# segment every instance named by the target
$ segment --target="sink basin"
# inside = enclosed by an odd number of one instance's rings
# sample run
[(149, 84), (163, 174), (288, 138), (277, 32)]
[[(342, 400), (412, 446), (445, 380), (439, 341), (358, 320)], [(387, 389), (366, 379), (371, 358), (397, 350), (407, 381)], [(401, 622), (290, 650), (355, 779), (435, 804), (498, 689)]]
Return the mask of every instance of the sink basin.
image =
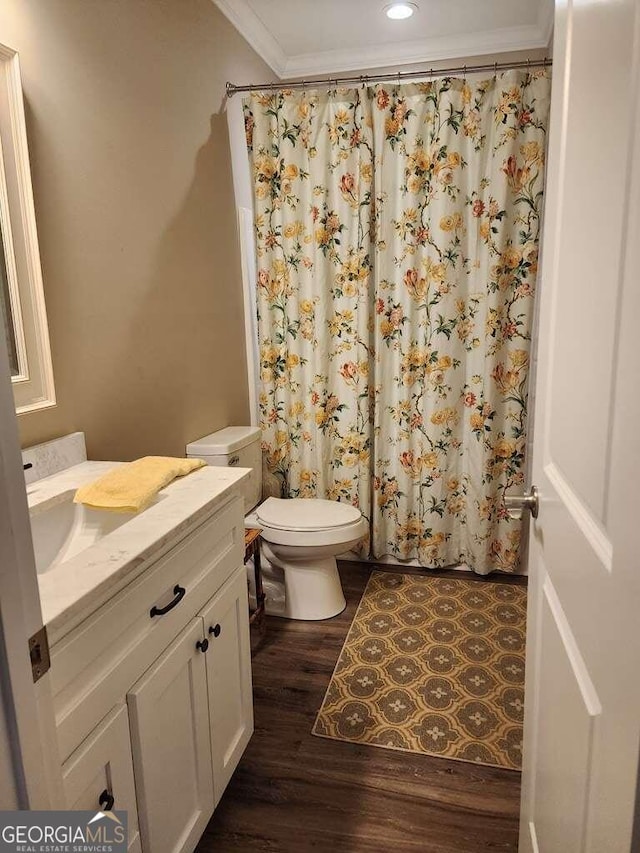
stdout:
[(73, 504), (74, 490), (70, 490), (61, 494), (32, 510), (30, 518), (37, 573), (43, 574), (95, 544), (100, 539), (128, 522), (133, 515), (91, 509), (80, 504)]

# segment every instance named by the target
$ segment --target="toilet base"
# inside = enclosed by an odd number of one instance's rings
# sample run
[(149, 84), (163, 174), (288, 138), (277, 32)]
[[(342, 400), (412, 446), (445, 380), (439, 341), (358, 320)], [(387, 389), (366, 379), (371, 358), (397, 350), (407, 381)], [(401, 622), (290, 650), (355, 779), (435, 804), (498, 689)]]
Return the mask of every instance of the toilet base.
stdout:
[(346, 601), (343, 593), (335, 557), (329, 557), (291, 561), (282, 558), (274, 552), (267, 542), (262, 541), (263, 567), (267, 614), (298, 620), (315, 621), (331, 618), (342, 612), (346, 606)]

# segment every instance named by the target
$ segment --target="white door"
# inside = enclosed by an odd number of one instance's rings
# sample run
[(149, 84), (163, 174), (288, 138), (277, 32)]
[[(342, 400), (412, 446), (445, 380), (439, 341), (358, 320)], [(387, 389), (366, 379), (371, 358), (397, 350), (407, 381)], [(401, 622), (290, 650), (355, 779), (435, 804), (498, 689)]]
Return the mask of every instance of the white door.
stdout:
[(3, 677), (0, 706), (0, 808), (50, 809), (63, 807), (63, 792), (50, 681), (51, 677), (48, 672), (34, 684), (27, 650), (29, 638), (43, 627), (37, 577), (31, 537), (24, 476), (5, 338), (0, 332), (0, 656), (3, 661)]
[(62, 769), (66, 803), (66, 808), (74, 810), (125, 810), (127, 814), (129, 841), (128, 850), (132, 853), (140, 849), (128, 716), (126, 706), (122, 705), (113, 710), (66, 761)]
[(131, 727), (131, 738), (143, 853), (181, 853), (193, 850), (213, 811), (214, 806), (206, 677), (205, 655), (197, 645), (202, 642), (202, 620), (196, 618), (180, 635), (130, 691), (127, 696)]
[(210, 642), (206, 657), (215, 799), (217, 805), (244, 751), (253, 731), (253, 709), (247, 583), (245, 570), (242, 566), (214, 597), (202, 612), (205, 634)]
[(638, 64), (640, 4), (635, 0), (557, 0), (547, 200), (541, 283), (541, 323), (535, 409), (535, 439), (532, 482), (540, 489), (540, 515), (532, 526), (528, 626), (525, 734), (520, 853), (626, 853), (630, 851), (640, 732), (640, 548), (639, 542), (640, 432), (640, 156)]

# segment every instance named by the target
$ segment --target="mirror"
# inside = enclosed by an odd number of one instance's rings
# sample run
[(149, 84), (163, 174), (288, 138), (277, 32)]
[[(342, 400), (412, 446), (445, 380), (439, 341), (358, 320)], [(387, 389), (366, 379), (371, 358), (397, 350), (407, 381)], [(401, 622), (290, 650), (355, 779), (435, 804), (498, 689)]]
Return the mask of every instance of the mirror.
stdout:
[(55, 394), (31, 180), (19, 62), (17, 52), (0, 44), (0, 309), (3, 331), (7, 346), (17, 414), (22, 414), (55, 405)]
[(11, 375), (12, 379), (20, 374), (20, 368), (18, 358), (18, 350), (15, 327), (13, 317), (16, 312), (16, 306), (12, 304), (4, 250), (4, 239), (2, 236), (2, 231), (0, 228), (0, 281), (1, 285), (0, 296), (1, 307)]

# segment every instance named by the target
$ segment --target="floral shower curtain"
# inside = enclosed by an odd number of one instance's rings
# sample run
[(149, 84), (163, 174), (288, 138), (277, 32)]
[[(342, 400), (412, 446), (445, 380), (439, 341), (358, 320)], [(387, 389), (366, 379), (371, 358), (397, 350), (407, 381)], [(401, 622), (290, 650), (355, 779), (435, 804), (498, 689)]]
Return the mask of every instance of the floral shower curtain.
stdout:
[(283, 495), (341, 499), (358, 505), (371, 522), (370, 555), (413, 559), (431, 568), (464, 562), (478, 572), (517, 570), (521, 522), (508, 516), (502, 499), (507, 490), (523, 488), (529, 355), (542, 205), (545, 139), (550, 90), (549, 73), (512, 71), (480, 82), (447, 77), (427, 83), (321, 92), (255, 94), (245, 102), (245, 121), (254, 177), (258, 258), (262, 430), (267, 467), (280, 478)]
[(261, 391), (259, 396), (266, 465), (281, 480), (281, 492), (288, 497), (326, 497), (354, 503), (369, 517), (372, 485), (370, 450), (372, 441), (370, 387), (373, 364), (371, 309), (373, 147), (371, 105), (365, 90), (350, 90), (345, 92), (254, 95), (245, 107), (245, 122), (253, 163), (258, 261), (258, 325)]

